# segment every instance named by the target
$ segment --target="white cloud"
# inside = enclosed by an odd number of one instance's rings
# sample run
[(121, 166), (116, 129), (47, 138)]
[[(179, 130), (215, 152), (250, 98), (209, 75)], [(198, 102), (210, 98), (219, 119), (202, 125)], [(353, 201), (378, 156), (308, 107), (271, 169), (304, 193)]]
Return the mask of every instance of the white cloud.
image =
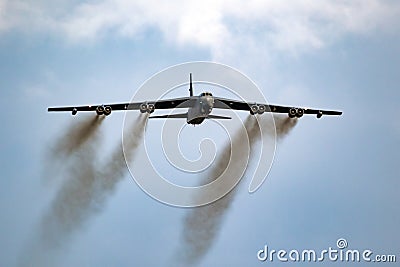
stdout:
[(199, 46), (208, 49), (216, 60), (231, 54), (246, 54), (246, 50), (287, 52), (295, 54), (323, 47), (347, 34), (372, 34), (377, 31), (398, 31), (400, 8), (400, 4), (395, 1), (363, 0), (347, 0), (315, 1), (310, 0), (282, 1), (251, 0), (247, 1), (208, 0), (174, 1), (140, 0), (110, 0), (81, 2), (77, 1), (57, 1), (56, 5), (52, 1), (44, 0), (32, 2), (20, 0), (14, 1), (0, 0), (0, 31), (17, 29), (29, 32), (34, 31), (48, 31), (65, 36), (68, 41), (79, 43), (98, 40), (109, 34), (114, 34), (129, 38), (133, 38), (151, 29), (159, 30), (167, 42), (180, 46)]

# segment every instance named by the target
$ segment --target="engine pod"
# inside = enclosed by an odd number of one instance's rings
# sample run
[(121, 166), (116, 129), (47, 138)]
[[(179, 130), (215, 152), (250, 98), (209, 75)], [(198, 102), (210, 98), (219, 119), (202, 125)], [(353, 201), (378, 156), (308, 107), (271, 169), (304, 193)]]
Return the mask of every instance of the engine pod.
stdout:
[(147, 103), (145, 102), (141, 104), (140, 105), (139, 109), (141, 113), (146, 113), (147, 111)]
[(109, 115), (111, 114), (112, 110), (113, 109), (109, 106), (106, 106), (104, 109), (104, 115), (108, 116)]
[(258, 113), (259, 108), (258, 105), (254, 105), (250, 106), (250, 113), (253, 115), (257, 113)]
[(258, 114), (263, 114), (264, 113), (266, 109), (265, 105), (259, 105), (258, 108)]
[(102, 106), (98, 106), (96, 109), (97, 116), (98, 115), (103, 115), (104, 113), (104, 106), (100, 105)]
[(149, 114), (154, 112), (155, 109), (155, 105), (153, 104), (148, 104), (147, 107), (147, 111)]
[(288, 114), (289, 117), (292, 118), (296, 117), (297, 113), (297, 109), (295, 108), (290, 108)]
[(297, 108), (296, 117), (300, 118), (301, 117), (304, 115), (304, 109), (302, 108)]

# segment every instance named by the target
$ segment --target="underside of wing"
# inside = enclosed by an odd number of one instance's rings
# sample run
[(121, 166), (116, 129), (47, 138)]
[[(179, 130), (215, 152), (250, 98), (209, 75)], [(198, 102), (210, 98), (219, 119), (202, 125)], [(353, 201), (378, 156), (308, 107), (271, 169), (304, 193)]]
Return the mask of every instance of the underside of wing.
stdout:
[[(137, 103), (118, 103), (120, 104), (116, 104), (96, 105), (77, 106), (61, 107), (50, 107), (48, 108), (48, 112), (52, 112), (73, 111), (96, 111), (97, 108), (102, 106), (104, 107), (108, 106), (112, 108), (112, 110), (125, 110), (129, 109), (128, 107), (132, 108), (131, 107), (131, 105), (135, 105)], [(139, 107), (139, 105), (136, 106)]]
[(306, 108), (274, 105), (262, 104), (257, 103), (253, 102), (247, 102), (241, 101), (222, 98), (215, 98), (214, 103), (214, 108), (227, 109), (239, 110), (250, 111), (251, 115), (257, 114), (261, 114), (265, 112), (280, 113), (284, 113), (288, 114), (292, 118), (297, 117), (301, 117), (305, 114), (315, 114), (319, 119), (323, 115), (341, 115), (342, 113), (341, 111), (337, 111), (317, 109)]
[(250, 106), (256, 104), (254, 103), (249, 103), (241, 101), (229, 99), (215, 97), (214, 100), (214, 108), (227, 109), (242, 110), (246, 111), (250, 111)]
[(129, 103), (107, 104), (95, 105), (79, 106), (57, 107), (52, 107), (48, 108), (48, 112), (61, 112), (70, 111), (74, 116), (77, 112), (86, 111), (95, 111), (99, 115), (109, 115), (112, 111), (131, 110), (139, 110), (143, 113), (152, 113), (156, 109), (164, 109), (185, 108), (189, 108), (193, 106), (195, 99), (188, 97), (184, 97), (182, 98), (168, 99), (164, 100), (152, 101), (137, 102)]
[(155, 102), (154, 104), (156, 109), (164, 109), (183, 108), (188, 108), (192, 107), (195, 101), (195, 99), (188, 97), (181, 97), (183, 98), (179, 98), (164, 100), (160, 100)]

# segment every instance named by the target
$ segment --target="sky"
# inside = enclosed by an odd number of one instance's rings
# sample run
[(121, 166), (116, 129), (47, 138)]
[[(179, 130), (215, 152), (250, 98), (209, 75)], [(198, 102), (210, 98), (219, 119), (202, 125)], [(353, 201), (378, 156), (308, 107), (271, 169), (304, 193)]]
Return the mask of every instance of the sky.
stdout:
[[(266, 245), (272, 249), (310, 249), (321, 250), (336, 246), (338, 238), (345, 238), (350, 249), (369, 249), (378, 254), (394, 254), (399, 258), (399, 160), (400, 123), (397, 119), (400, 75), (400, 4), (396, 1), (361, 0), (347, 1), (167, 1), (62, 1), (0, 1), (0, 103), (3, 108), (0, 146), (2, 150), (0, 192), (0, 266), (180, 266), (186, 217), (197, 213), (191, 209), (172, 207), (156, 201), (140, 189), (126, 170), (122, 170), (120, 180), (76, 221), (66, 218), (73, 226), (64, 235), (56, 236), (46, 251), (38, 249), (44, 241), (41, 233), (48, 230), (43, 224), (68, 179), (79, 179), (86, 168), (84, 159), (94, 157), (96, 166), (105, 172), (112, 167), (113, 152), (121, 143), (124, 112), (114, 112), (102, 122), (97, 135), (85, 148), (86, 154), (77, 153), (70, 159), (51, 155), (55, 144), (79, 123), (88, 119), (90, 115), (79, 114), (74, 118), (69, 113), (47, 114), (47, 107), (54, 106), (127, 102), (147, 79), (167, 67), (191, 61), (209, 61), (232, 66), (254, 81), (270, 103), (291, 106), (300, 106), (342, 110), (342, 117), (302, 117), (289, 134), (278, 141), (274, 162), (265, 183), (253, 194), (248, 193), (246, 186), (239, 186), (222, 216), (208, 248), (198, 261), (189, 263), (198, 266), (260, 266), (272, 263), (257, 260), (257, 252)], [(159, 137), (160, 121), (150, 121), (145, 137)], [(208, 122), (195, 128), (202, 137), (212, 125)], [(337, 266), (342, 263), (325, 262), (310, 265)], [(183, 138), (182, 146), (192, 146), (190, 140)], [(388, 263), (371, 263), (370, 266), (395, 265)], [(274, 265), (295, 264), (274, 261)], [(88, 191), (86, 200), (94, 197)]]

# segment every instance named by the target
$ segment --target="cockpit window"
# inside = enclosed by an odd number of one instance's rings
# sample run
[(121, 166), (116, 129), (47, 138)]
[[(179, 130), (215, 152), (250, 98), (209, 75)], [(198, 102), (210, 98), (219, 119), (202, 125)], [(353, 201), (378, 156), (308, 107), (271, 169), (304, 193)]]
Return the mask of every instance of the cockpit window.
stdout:
[(204, 92), (203, 94), (202, 92), (200, 96), (211, 96), (213, 95), (209, 92)]

